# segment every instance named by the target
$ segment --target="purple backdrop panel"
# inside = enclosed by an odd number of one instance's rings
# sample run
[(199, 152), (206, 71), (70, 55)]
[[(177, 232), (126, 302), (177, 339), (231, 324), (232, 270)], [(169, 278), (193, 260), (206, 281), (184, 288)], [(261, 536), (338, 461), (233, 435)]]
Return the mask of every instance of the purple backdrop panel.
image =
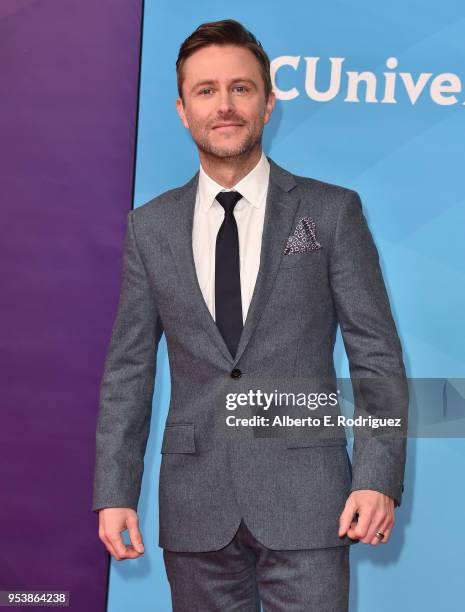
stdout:
[(3, 528), (0, 562), (0, 589), (70, 590), (71, 610), (91, 612), (105, 610), (108, 556), (97, 534), (98, 517), (91, 510), (98, 393), (105, 355), (118, 300), (126, 215), (132, 203), (142, 9), (142, 0), (1, 0), (0, 7), (0, 185), (1, 192), (0, 257), (1, 298), (0, 333), (1, 408), (0, 523)]

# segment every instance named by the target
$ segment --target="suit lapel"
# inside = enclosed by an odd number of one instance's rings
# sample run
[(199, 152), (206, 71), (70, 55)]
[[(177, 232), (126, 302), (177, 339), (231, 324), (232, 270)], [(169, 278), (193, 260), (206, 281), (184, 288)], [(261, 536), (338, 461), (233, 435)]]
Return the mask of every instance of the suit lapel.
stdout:
[(172, 227), (174, 231), (170, 236), (170, 245), (177, 268), (180, 280), (180, 285), (186, 297), (186, 301), (190, 304), (193, 315), (198, 315), (204, 324), (212, 340), (220, 349), (228, 360), (233, 360), (229, 350), (213, 318), (203, 297), (197, 276), (193, 252), (192, 233), (197, 187), (199, 174), (198, 171), (187, 184), (180, 189), (176, 195), (179, 201), (172, 208), (173, 216)]
[(199, 172), (197, 172), (188, 183), (177, 191), (178, 205), (173, 206), (173, 227), (177, 229), (172, 235), (170, 243), (183, 288), (195, 314), (201, 318), (212, 340), (220, 349), (233, 367), (238, 362), (251, 338), (269, 299), (274, 282), (288, 237), (292, 232), (299, 201), (297, 194), (292, 191), (296, 184), (293, 175), (279, 166), (268, 157), (270, 164), (270, 177), (267, 196), (262, 239), (259, 269), (251, 301), (240, 339), (235, 357), (232, 356), (213, 318), (203, 297), (196, 274), (192, 243), (192, 231)]

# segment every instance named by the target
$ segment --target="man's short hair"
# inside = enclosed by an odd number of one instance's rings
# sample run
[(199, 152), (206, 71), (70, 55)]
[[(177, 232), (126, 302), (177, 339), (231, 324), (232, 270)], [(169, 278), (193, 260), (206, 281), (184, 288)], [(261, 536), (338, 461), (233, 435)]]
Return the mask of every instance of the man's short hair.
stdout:
[(202, 23), (181, 45), (176, 63), (177, 83), (179, 97), (183, 100), (182, 92), (183, 76), (183, 66), (188, 57), (201, 48), (211, 45), (234, 45), (249, 49), (255, 56), (259, 63), (264, 83), (265, 99), (267, 100), (272, 90), (272, 86), (270, 72), (270, 62), (269, 57), (256, 37), (239, 22), (231, 19)]

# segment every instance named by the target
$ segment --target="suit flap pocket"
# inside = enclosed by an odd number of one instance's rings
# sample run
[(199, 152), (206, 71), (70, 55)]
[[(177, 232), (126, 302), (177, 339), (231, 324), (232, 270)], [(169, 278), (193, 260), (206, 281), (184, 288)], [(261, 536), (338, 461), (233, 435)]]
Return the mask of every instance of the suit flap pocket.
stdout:
[(288, 440), (286, 443), (286, 448), (305, 448), (310, 447), (333, 446), (347, 446), (347, 439), (344, 437), (333, 437), (335, 438), (317, 439), (319, 438), (311, 439), (300, 439)]
[(161, 450), (161, 453), (196, 453), (194, 430), (194, 424), (167, 424), (165, 428)]

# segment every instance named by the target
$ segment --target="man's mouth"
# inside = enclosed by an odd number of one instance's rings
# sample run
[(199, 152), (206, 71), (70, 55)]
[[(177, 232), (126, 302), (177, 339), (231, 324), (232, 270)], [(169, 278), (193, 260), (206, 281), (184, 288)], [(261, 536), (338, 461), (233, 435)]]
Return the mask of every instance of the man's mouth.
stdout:
[(238, 127), (240, 127), (244, 124), (234, 123), (220, 123), (215, 125), (214, 125), (212, 129), (217, 130), (222, 130), (227, 131), (232, 130)]

